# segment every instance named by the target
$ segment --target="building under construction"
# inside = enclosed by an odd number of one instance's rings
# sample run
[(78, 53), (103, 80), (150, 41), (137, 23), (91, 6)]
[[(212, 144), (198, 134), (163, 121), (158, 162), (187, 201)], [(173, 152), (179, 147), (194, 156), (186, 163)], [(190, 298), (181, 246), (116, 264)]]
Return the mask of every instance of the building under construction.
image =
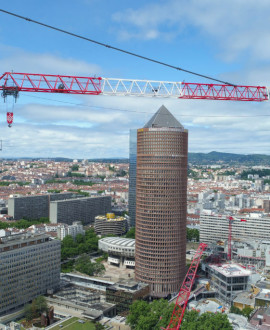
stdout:
[(210, 283), (212, 288), (215, 289), (217, 298), (225, 302), (230, 304), (239, 293), (247, 289), (248, 280), (250, 275), (251, 275), (251, 271), (246, 269), (242, 267), (238, 264), (229, 264), (203, 264), (203, 270), (205, 266), (206, 275), (210, 278)]

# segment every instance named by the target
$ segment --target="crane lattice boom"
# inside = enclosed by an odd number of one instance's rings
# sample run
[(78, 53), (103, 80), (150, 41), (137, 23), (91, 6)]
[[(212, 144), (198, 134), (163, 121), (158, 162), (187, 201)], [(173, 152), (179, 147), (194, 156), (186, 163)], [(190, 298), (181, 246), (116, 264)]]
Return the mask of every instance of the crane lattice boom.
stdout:
[(172, 329), (177, 330), (180, 328), (181, 324), (188, 301), (196, 275), (197, 269), (199, 265), (201, 257), (204, 251), (207, 247), (207, 244), (201, 242), (193, 259), (189, 269), (183, 282), (177, 298), (170, 322), (166, 329), (166, 330), (170, 330)]
[(57, 93), (97, 95), (113, 95), (120, 96), (120, 95), (161, 97), (166, 98), (193, 99), (222, 100), (245, 101), (265, 101), (269, 99), (269, 92), (266, 87), (256, 86), (240, 86), (216, 84), (191, 83), (147, 80), (136, 80), (94, 77), (89, 77), (58, 75), (22, 73), (7, 72), (0, 76), (0, 89), (4, 94), (8, 95), (14, 91), (21, 92), (34, 92)]

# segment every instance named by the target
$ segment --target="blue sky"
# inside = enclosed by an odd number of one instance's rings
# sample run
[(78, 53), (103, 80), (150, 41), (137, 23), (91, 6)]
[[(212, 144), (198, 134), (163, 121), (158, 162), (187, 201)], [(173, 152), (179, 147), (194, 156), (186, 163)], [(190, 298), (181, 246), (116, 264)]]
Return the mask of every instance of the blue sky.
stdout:
[[(102, 42), (194, 71), (238, 84), (269, 86), (270, 52), (270, 2), (266, 0), (238, 0), (216, 1), (209, 0), (127, 1), (67, 0), (27, 1), (15, 0), (1, 4), (0, 8), (74, 32)], [(52, 157), (59, 156), (75, 158), (128, 157), (129, 129), (142, 127), (163, 103), (189, 131), (189, 152), (203, 152), (218, 151), (240, 153), (269, 153), (270, 121), (269, 102), (260, 103), (164, 99), (98, 96), (77, 96), (22, 93), (14, 109), (14, 126), (8, 129), (6, 122), (6, 111), (12, 109), (12, 100), (8, 104), (0, 103), (0, 139), (4, 140), (0, 157)], [(63, 74), (174, 81), (207, 82), (201, 78), (193, 76), (148, 62), (65, 35), (7, 15), (0, 12), (0, 72), (10, 71), (19, 72)]]

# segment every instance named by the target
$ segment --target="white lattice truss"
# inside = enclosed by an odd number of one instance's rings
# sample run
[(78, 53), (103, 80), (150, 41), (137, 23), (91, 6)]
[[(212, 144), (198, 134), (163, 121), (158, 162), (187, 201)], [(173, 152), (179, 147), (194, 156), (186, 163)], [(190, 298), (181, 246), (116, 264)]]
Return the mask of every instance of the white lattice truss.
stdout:
[(182, 83), (180, 82), (157, 81), (151, 80), (134, 80), (124, 79), (106, 78), (102, 78), (101, 83), (101, 89), (103, 94), (106, 95), (144, 96), (160, 97), (164, 98), (168, 97), (173, 98), (171, 97), (177, 98), (181, 97), (182, 93)]

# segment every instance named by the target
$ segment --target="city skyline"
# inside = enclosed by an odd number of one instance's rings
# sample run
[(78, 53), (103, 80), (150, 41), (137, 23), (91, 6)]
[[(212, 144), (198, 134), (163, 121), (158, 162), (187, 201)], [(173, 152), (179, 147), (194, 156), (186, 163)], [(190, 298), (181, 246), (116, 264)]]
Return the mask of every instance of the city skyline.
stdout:
[[(268, 18), (270, 10), (270, 4), (264, 1), (244, 3), (231, 0), (223, 4), (208, 1), (202, 5), (192, 0), (187, 7), (184, 1), (151, 1), (147, 3), (139, 1), (131, 6), (123, 1), (113, 4), (107, 1), (105, 6), (94, 0), (81, 0), (77, 3), (52, 2), (51, 0), (38, 6), (31, 0), (26, 5), (17, 0), (11, 4), (5, 3), (2, 8), (100, 41), (194, 71), (238, 84), (269, 86), (268, 69), (270, 65), (269, 56)], [(170, 109), (174, 116), (190, 130), (190, 152), (209, 152), (213, 150), (226, 152), (245, 153), (262, 153), (269, 154), (269, 103), (181, 100), (127, 97), (50, 95), (27, 93), (21, 93), (14, 110), (14, 126), (9, 130), (6, 121), (6, 111), (13, 108), (12, 101), (8, 108), (0, 99), (0, 126), (3, 143), (2, 157), (44, 157), (55, 156), (77, 158), (127, 157), (129, 130), (140, 126), (163, 104)], [(8, 71), (62, 74), (174, 81), (207, 82), (203, 78), (192, 76), (166, 68), (51, 31), (28, 22), (0, 13), (2, 25), (0, 32), (0, 73)]]

